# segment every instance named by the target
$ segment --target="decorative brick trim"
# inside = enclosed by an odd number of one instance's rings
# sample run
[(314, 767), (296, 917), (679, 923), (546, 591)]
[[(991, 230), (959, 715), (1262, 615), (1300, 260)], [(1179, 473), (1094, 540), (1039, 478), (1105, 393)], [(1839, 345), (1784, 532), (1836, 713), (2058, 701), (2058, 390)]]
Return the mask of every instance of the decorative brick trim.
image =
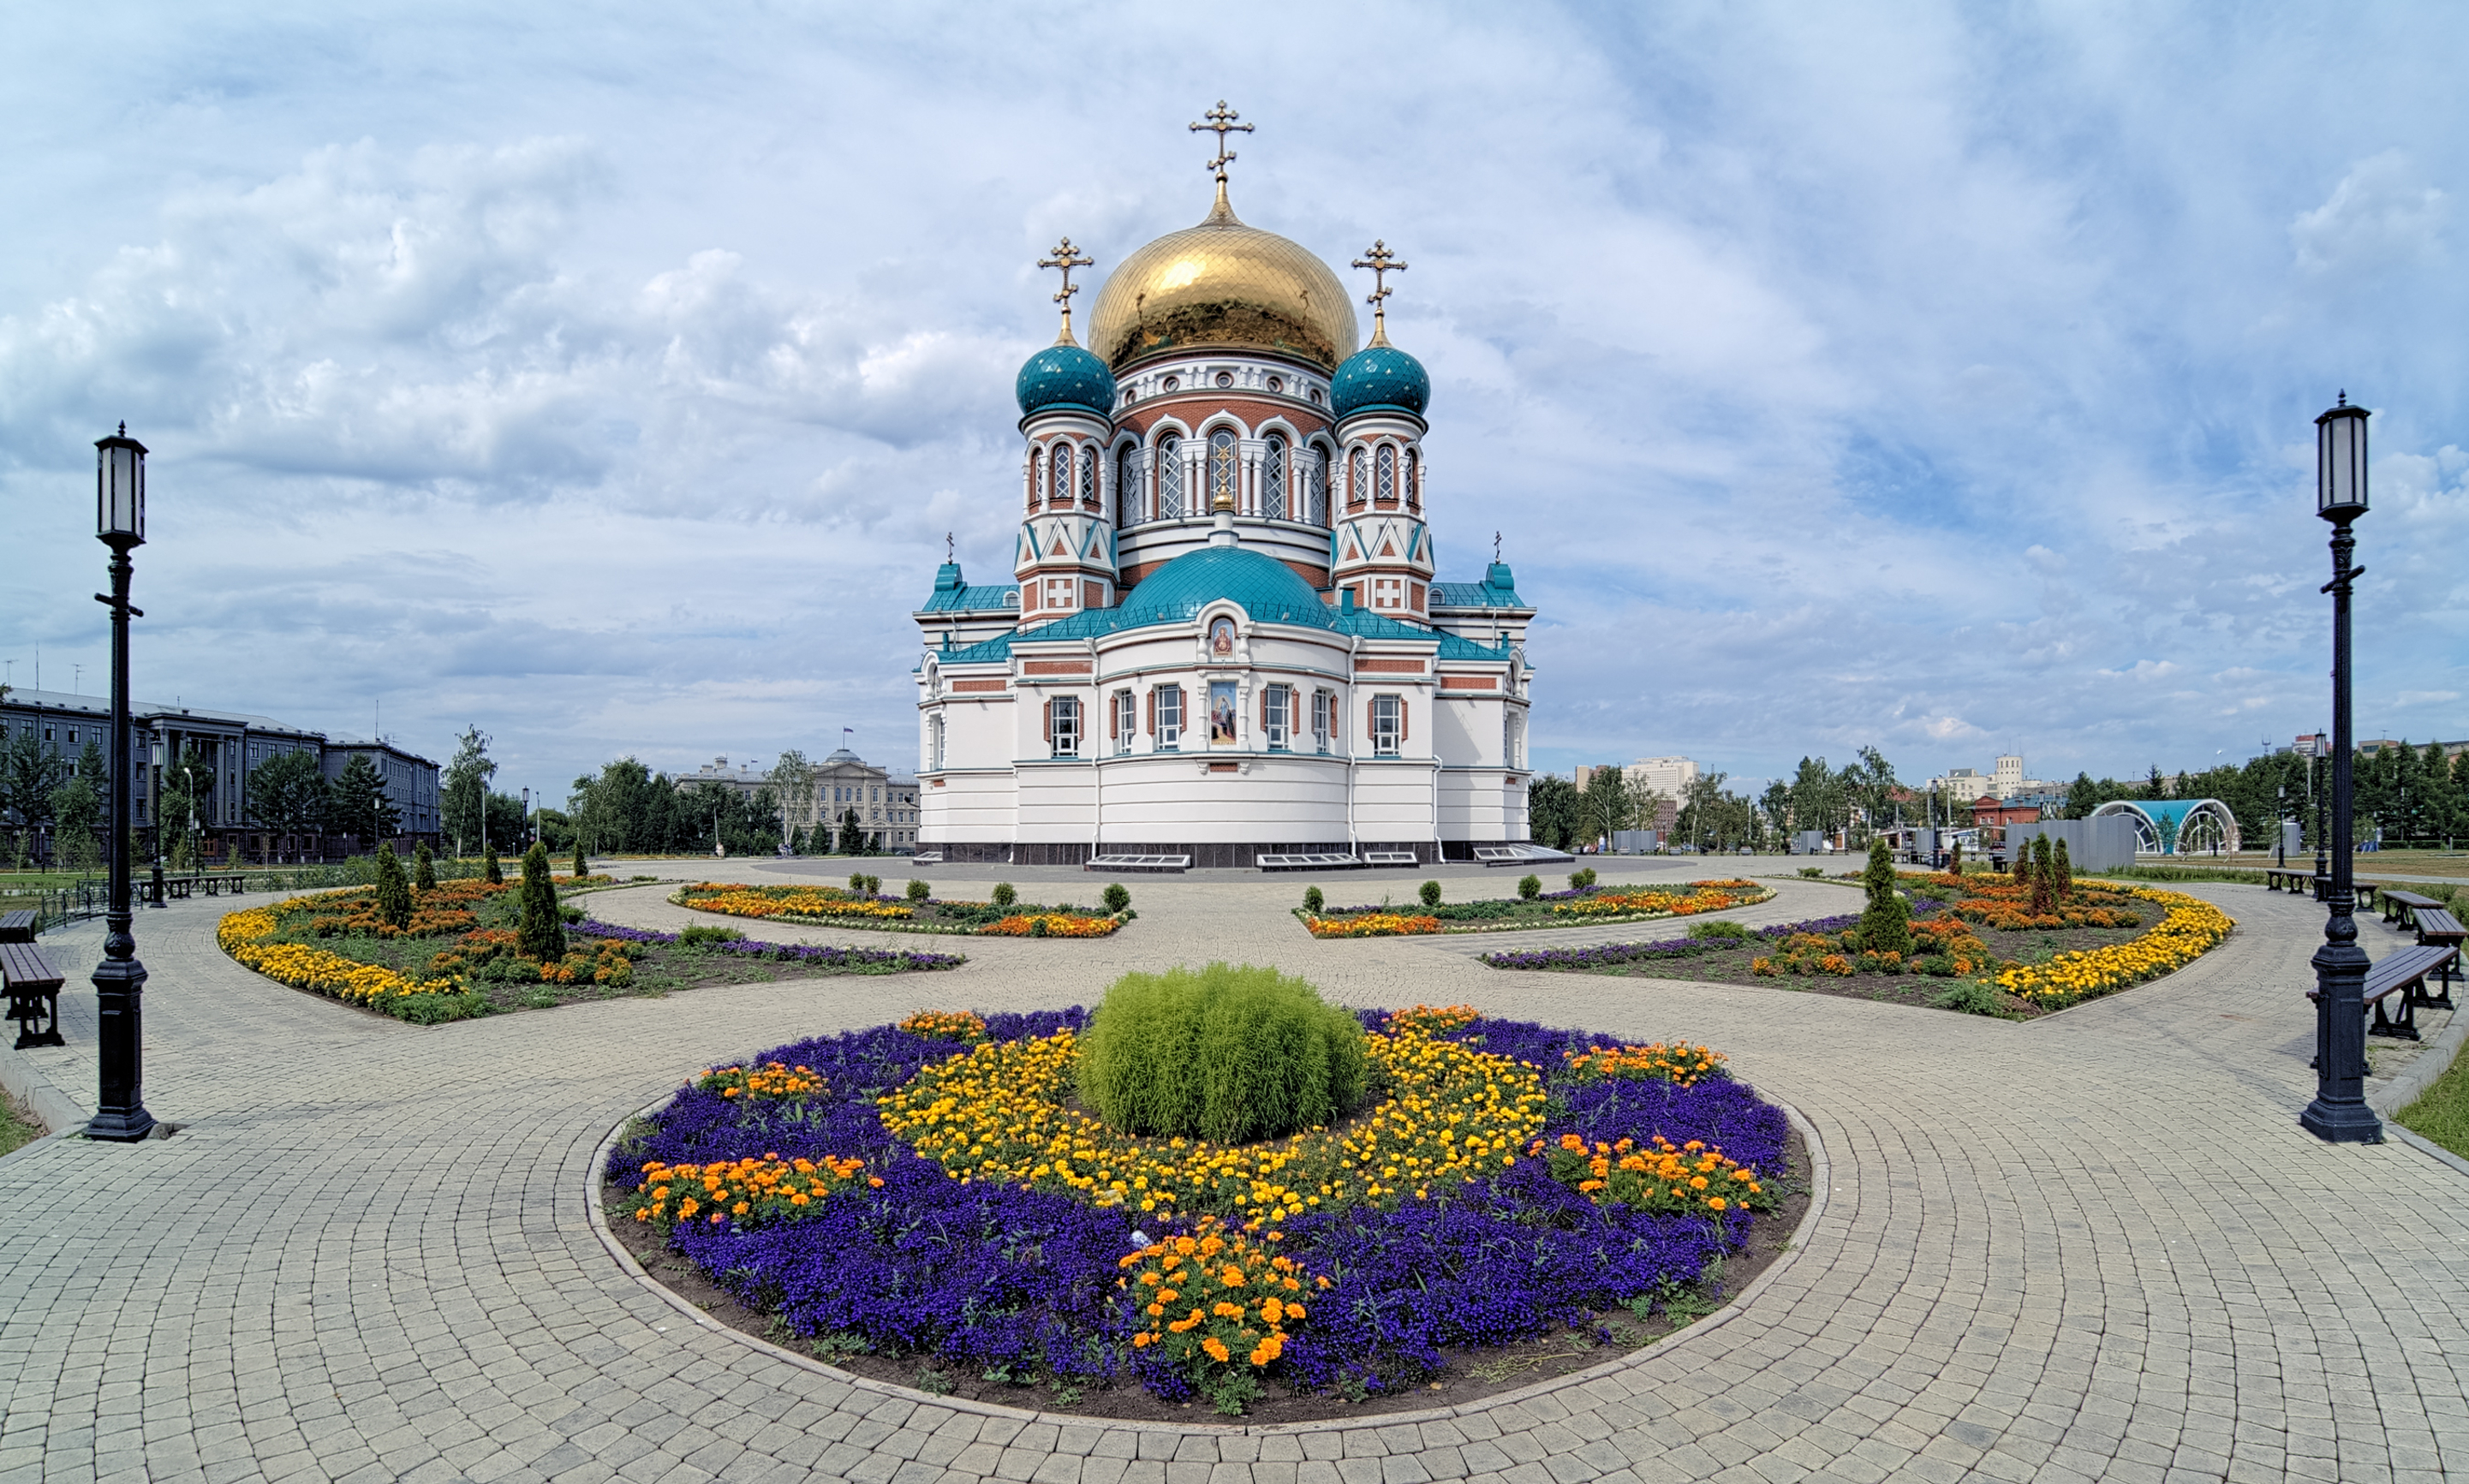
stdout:
[(1091, 673), (1092, 663), (1088, 659), (1074, 660), (1030, 660), (1024, 661), (1023, 672), (1027, 675), (1083, 675)]
[(1403, 674), (1420, 675), (1425, 672), (1425, 662), (1419, 659), (1370, 657), (1357, 657), (1354, 667), (1356, 673)]
[(1442, 690), (1457, 691), (1489, 691), (1497, 689), (1497, 677), (1486, 675), (1447, 675), (1441, 678)]
[(983, 679), (961, 679), (951, 682), (951, 689), (957, 693), (1001, 692), (1007, 688), (1007, 681), (998, 678)]

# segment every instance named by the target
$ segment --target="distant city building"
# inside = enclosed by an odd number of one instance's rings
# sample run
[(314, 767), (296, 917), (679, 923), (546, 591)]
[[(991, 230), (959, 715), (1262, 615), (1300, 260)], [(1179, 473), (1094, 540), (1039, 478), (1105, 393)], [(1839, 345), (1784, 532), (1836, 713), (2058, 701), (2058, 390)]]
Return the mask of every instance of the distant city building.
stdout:
[[(198, 828), (212, 832), (260, 827), (248, 809), (247, 777), (258, 766), (288, 753), (316, 754), (326, 777), (335, 778), (355, 753), (366, 754), (383, 781), (387, 798), (400, 814), (400, 834), (435, 841), (439, 831), (439, 765), (386, 741), (330, 740), (325, 734), (261, 715), (150, 702), (131, 702), (131, 826), (145, 828), (155, 824), (160, 795), (192, 749), (203, 754), (203, 777), (197, 778)], [(32, 735), (75, 770), (88, 742), (108, 748), (109, 701), (102, 697), (12, 688), (0, 701), (0, 744)]]
[(2019, 754), (2000, 754), (1994, 760), (1993, 791), (2001, 800), (2019, 791), (2023, 782), (2024, 759)]
[(1671, 799), (1680, 800), (1700, 777), (1699, 765), (1694, 760), (1680, 755), (1638, 759), (1622, 770), (1632, 788), (1649, 788)]
[[(838, 829), (847, 810), (856, 810), (862, 830), (880, 837), (883, 848), (898, 851), (914, 850), (918, 826), (917, 780), (911, 776), (895, 774), (866, 762), (843, 747), (814, 765), (812, 798), (791, 822), (792, 827)], [(672, 781), (681, 790), (704, 783), (719, 783), (750, 799), (773, 783), (768, 770), (748, 765), (732, 766), (725, 754), (694, 772), (676, 775)]]

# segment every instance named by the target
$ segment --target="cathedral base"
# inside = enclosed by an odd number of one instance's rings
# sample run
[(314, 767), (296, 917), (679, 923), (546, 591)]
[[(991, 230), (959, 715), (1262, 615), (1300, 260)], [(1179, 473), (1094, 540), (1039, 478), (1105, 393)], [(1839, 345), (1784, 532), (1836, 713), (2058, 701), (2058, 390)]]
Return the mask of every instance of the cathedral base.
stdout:
[(919, 844), (920, 852), (940, 851), (944, 863), (1076, 868), (1086, 865), (1093, 855), (1188, 855), (1192, 869), (1258, 870), (1259, 855), (1323, 853), (1362, 855), (1373, 852), (1411, 854), (1419, 867), (1444, 863), (1473, 864), (1475, 846), (1504, 844), (1496, 840), (1407, 841), (1315, 842), (1131, 842), (1109, 840), (1099, 846), (1083, 842), (1049, 842)]

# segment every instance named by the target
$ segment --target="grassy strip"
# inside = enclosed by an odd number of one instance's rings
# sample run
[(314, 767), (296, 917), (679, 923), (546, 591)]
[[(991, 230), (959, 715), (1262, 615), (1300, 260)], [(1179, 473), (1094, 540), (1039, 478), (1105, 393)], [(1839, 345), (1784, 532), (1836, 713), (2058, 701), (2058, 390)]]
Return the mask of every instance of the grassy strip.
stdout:
[(2397, 1123), (2457, 1155), (2469, 1158), (2469, 1048), (2464, 1048), (2446, 1071), (2421, 1097), (2396, 1114)]
[(0, 1095), (0, 1155), (5, 1155), (43, 1136), (46, 1130), (34, 1117), (28, 1107), (12, 1095)]

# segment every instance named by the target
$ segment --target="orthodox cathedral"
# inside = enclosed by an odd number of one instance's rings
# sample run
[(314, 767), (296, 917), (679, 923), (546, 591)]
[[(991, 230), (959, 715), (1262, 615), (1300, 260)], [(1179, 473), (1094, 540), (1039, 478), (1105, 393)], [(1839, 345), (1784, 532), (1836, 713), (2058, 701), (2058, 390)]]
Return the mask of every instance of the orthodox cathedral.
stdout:
[(1095, 298), (1085, 349), (1072, 331), (1073, 269), (1093, 266), (1067, 239), (1039, 266), (1062, 269), (1062, 333), (1018, 372), (1024, 477), (1011, 583), (972, 586), (948, 559), (917, 618), (927, 648), (915, 672), (920, 721), (918, 851), (954, 862), (1120, 866), (1145, 855), (1165, 866), (1237, 867), (1511, 858), (1528, 839), (1526, 606), (1497, 554), (1481, 583), (1438, 583), (1421, 442), (1430, 386), (1424, 367), (1385, 336), (1387, 278), (1407, 267), (1379, 243), (1353, 264), (1373, 273), (1372, 338), (1362, 345), (1349, 294), (1329, 266), (1295, 243), (1239, 220), (1229, 200), (1227, 134), (1253, 128), (1221, 104), (1194, 129), (1217, 132), (1214, 205), (1198, 224), (1142, 245), (1113, 270)]

